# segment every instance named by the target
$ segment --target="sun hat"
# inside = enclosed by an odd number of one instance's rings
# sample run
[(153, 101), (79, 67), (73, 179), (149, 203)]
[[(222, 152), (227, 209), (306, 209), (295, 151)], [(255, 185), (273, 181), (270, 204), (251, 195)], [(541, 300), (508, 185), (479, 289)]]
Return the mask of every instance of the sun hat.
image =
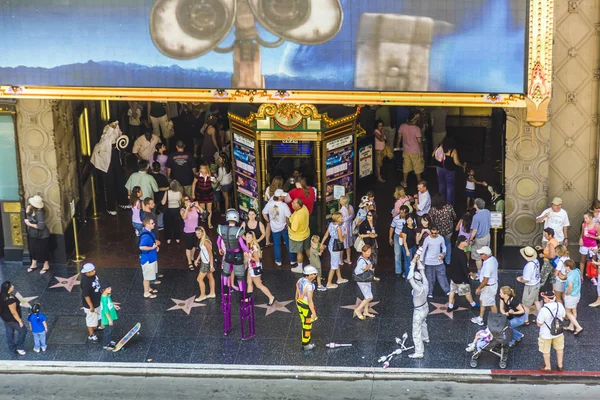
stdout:
[(538, 258), (537, 257), (537, 253), (534, 248), (530, 247), (532, 246), (527, 246), (519, 250), (524, 259), (528, 261), (533, 261)]
[(42, 209), (44, 206), (43, 200), (41, 196), (37, 195), (35, 195), (28, 200), (29, 204), (38, 209)]

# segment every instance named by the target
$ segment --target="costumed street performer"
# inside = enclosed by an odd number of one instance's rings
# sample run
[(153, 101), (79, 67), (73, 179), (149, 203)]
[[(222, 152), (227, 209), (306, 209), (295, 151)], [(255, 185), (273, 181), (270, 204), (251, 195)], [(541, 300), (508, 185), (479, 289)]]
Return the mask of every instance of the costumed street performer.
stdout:
[(415, 353), (409, 355), (409, 358), (418, 359), (424, 357), (424, 346), (423, 342), (429, 343), (429, 338), (426, 320), (429, 312), (429, 308), (427, 296), (429, 284), (425, 274), (425, 268), (418, 253), (413, 259), (410, 265), (409, 273), (407, 278), (413, 288), (412, 292), (414, 309), (413, 315), (412, 336), (415, 349)]
[(102, 135), (99, 141), (95, 146), (90, 160), (97, 170), (102, 178), (105, 192), (106, 210), (109, 215), (116, 215), (116, 203), (123, 209), (129, 208), (128, 196), (125, 186), (126, 182), (121, 159), (120, 150), (117, 145), (118, 139), (122, 134), (117, 119), (112, 119), (105, 127)]
[[(231, 292), (234, 285), (232, 273), (237, 280), (237, 284), (240, 294), (240, 315), (242, 340), (251, 339), (255, 334), (254, 303), (254, 297), (247, 293), (247, 287), (244, 263), (244, 252), (249, 252), (243, 237), (244, 229), (238, 226), (239, 222), (239, 214), (237, 210), (233, 209), (227, 209), (226, 216), (227, 225), (219, 225), (217, 229), (218, 234), (217, 243), (220, 254), (223, 255), (221, 283), (222, 303), (222, 308), (224, 315), (224, 335), (228, 335), (231, 328)], [(246, 328), (246, 321), (249, 323)]]
[(316, 279), (318, 272), (316, 268), (310, 265), (308, 265), (303, 268), (303, 277), (298, 280), (296, 284), (296, 291), (295, 298), (301, 321), (302, 327), (302, 337), (301, 341), (303, 350), (311, 350), (315, 347), (315, 343), (311, 343), (311, 332), (313, 322), (317, 320), (317, 315), (313, 300), (313, 296), (315, 289), (314, 280)]

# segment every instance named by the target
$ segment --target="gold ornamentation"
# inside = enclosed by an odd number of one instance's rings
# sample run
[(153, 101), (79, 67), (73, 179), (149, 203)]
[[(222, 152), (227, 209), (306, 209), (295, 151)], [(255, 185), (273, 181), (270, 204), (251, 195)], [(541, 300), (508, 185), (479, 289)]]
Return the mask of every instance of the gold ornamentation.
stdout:
[(3, 203), (3, 208), (5, 213), (20, 213), (21, 211), (21, 206), (19, 202), (7, 202)]
[(12, 244), (16, 246), (23, 246), (23, 240), (21, 222), (20, 214), (13, 214), (9, 214), (11, 236)]

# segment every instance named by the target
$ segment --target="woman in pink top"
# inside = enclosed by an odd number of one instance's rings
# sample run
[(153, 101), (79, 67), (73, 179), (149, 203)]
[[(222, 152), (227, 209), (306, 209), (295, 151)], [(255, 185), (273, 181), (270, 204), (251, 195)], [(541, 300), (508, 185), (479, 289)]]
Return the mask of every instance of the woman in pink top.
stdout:
[(197, 239), (195, 231), (199, 224), (199, 214), (204, 212), (204, 209), (196, 202), (192, 202), (190, 197), (186, 195), (184, 198), (184, 206), (180, 211), (181, 217), (184, 223), (184, 240), (186, 248), (186, 256), (188, 264), (188, 268), (193, 271), (194, 269), (194, 253), (197, 246)]
[(589, 211), (584, 214), (584, 221), (582, 224), (581, 236), (579, 241), (580, 265), (581, 274), (582, 280), (584, 275), (584, 270), (588, 255), (591, 249), (598, 247), (598, 243), (600, 230), (600, 226), (593, 221), (593, 213)]
[(403, 187), (398, 185), (395, 189), (393, 196), (394, 196), (395, 200), (394, 208), (392, 212), (392, 219), (400, 213), (400, 208), (405, 204), (410, 204), (410, 201), (414, 199), (410, 196), (406, 195), (406, 193)]
[(386, 137), (383, 130), (384, 125), (382, 120), (378, 120), (376, 123), (376, 129), (374, 130), (375, 142), (376, 166), (376, 174), (379, 182), (385, 182), (381, 176), (381, 167), (383, 163), (384, 155), (384, 151), (386, 143)]

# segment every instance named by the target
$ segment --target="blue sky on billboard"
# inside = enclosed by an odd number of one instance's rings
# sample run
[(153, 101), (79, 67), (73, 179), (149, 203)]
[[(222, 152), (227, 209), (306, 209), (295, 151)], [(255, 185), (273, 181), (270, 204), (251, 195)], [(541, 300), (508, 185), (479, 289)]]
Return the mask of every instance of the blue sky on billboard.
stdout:
[[(84, 86), (89, 85), (112, 86), (210, 87), (223, 87), (233, 69), (232, 55), (212, 52), (192, 60), (177, 60), (166, 56), (156, 49), (150, 35), (149, 20), (154, 0), (5, 0), (0, 3), (0, 36), (12, 38), (3, 44), (3, 57), (0, 63), (0, 84), (56, 84), (68, 86)], [(432, 42), (429, 63), (428, 91), (523, 92), (524, 83), (526, 0), (340, 0), (343, 10), (343, 22), (340, 32), (329, 42), (312, 46), (287, 42), (275, 49), (261, 48), (262, 72), (266, 77), (267, 87), (285, 84), (287, 89), (297, 81), (297, 88), (353, 90), (357, 54), (356, 38), (362, 13), (387, 15), (400, 14), (431, 18), (452, 24), (453, 29), (435, 35)], [(129, 70), (123, 76), (135, 76), (141, 68), (165, 75), (164, 81), (146, 82), (141, 78), (130, 84), (115, 74), (119, 68)], [(68, 66), (94, 60), (94, 71), (103, 71), (106, 77), (88, 76), (80, 71), (85, 69), (85, 65), (73, 72), (65, 72)], [(275, 36), (259, 26), (260, 36), (269, 41), (276, 40)], [(234, 42), (233, 29), (219, 45), (225, 47)], [(186, 79), (174, 77), (182, 69), (188, 70)], [(135, 69), (117, 63), (136, 64)], [(209, 77), (204, 69), (215, 73)]]

